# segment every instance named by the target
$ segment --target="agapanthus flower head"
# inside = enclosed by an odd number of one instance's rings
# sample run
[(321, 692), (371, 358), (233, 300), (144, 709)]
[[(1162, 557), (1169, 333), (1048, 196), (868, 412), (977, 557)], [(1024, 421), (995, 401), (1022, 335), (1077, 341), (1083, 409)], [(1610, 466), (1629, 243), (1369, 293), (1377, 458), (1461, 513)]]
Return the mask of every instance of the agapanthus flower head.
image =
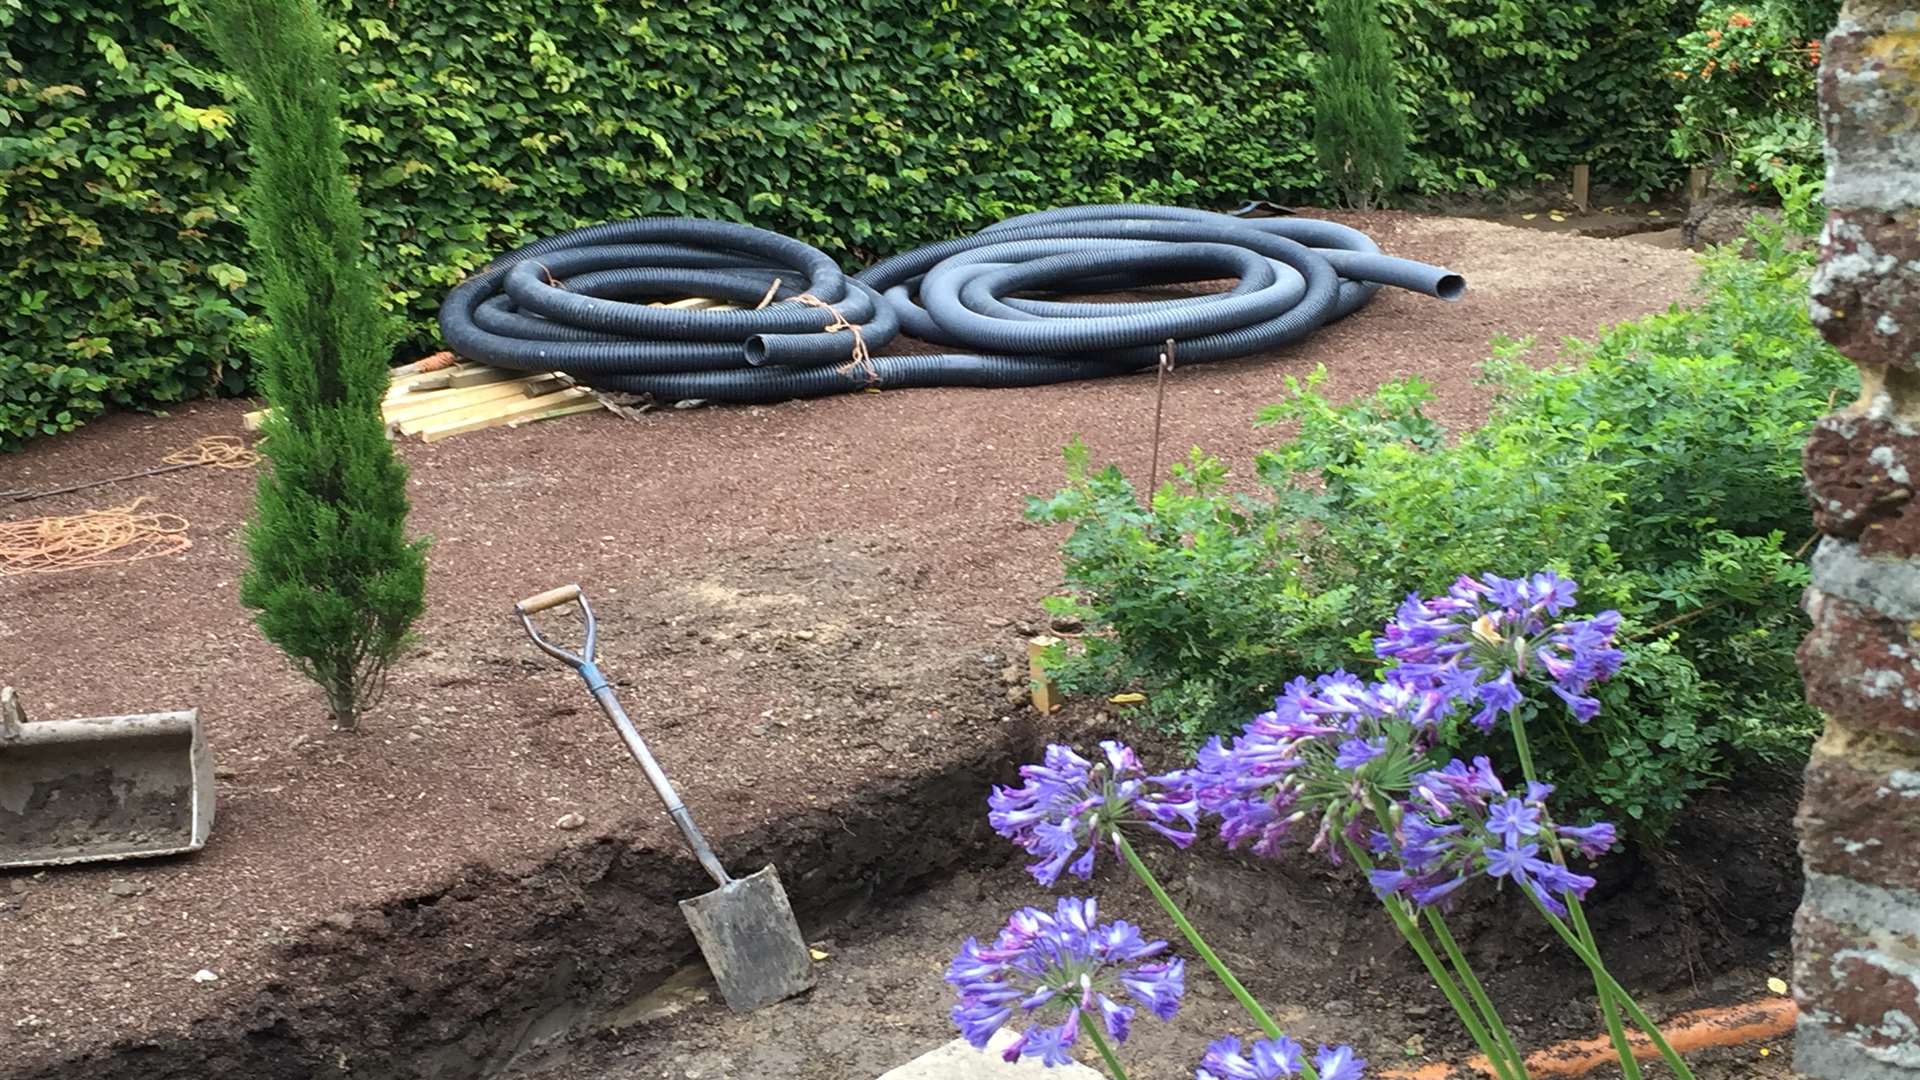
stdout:
[(1039, 860), (1027, 868), (1041, 884), (1051, 886), (1064, 870), (1084, 879), (1091, 877), (1097, 846), (1129, 828), (1146, 827), (1185, 848), (1194, 838), (1199, 808), (1190, 789), (1180, 776), (1147, 776), (1133, 750), (1122, 742), (1105, 741), (1101, 761), (1089, 761), (1066, 745), (1049, 745), (1040, 764), (1021, 767), (1022, 786), (1015, 788), (996, 786), (989, 795), (990, 825)]
[(1421, 766), (1445, 697), (1408, 686), (1364, 681), (1342, 670), (1311, 679), (1295, 678), (1276, 697), (1273, 709), (1256, 715), (1236, 737), (1212, 740), (1197, 753), (1195, 767), (1177, 777), (1193, 791), (1201, 811), (1220, 817), (1220, 837), (1232, 849), (1250, 844), (1253, 853), (1272, 857), (1298, 824), (1312, 819), (1313, 847), (1336, 855), (1341, 846), (1333, 828), (1354, 822), (1372, 806), (1376, 795), (1397, 802)]
[(1451, 701), (1473, 709), (1472, 722), (1483, 731), (1491, 731), (1500, 716), (1522, 703), (1524, 681), (1542, 681), (1565, 702), (1575, 719), (1584, 723), (1598, 713), (1599, 701), (1588, 693), (1592, 685), (1616, 673), (1624, 655), (1613, 645), (1621, 615), (1612, 610), (1584, 620), (1560, 620), (1573, 606), (1577, 584), (1548, 570), (1511, 580), (1493, 574), (1459, 578), (1444, 596), (1425, 598), (1412, 593), (1375, 641), (1376, 655), (1397, 662), (1387, 681), (1447, 696)]
[(1052, 914), (1032, 907), (1016, 911), (990, 946), (968, 938), (948, 968), (946, 979), (960, 998), (950, 1015), (970, 1045), (985, 1050), (996, 1031), (1021, 1016), (1025, 1029), (1002, 1053), (1007, 1062), (1030, 1056), (1049, 1066), (1067, 1064), (1084, 1015), (1099, 1024), (1113, 1042), (1124, 1043), (1137, 1010), (1120, 999), (1127, 998), (1162, 1020), (1173, 1018), (1184, 993), (1184, 960), (1167, 956), (1167, 942), (1145, 940), (1137, 927), (1124, 921), (1096, 923), (1097, 905), (1093, 899), (1061, 898)]
[(1350, 1046), (1327, 1047), (1323, 1045), (1316, 1056), (1314, 1065), (1321, 1080), (1364, 1080), (1366, 1061), (1358, 1057)]
[(1396, 835), (1384, 837), (1387, 854), (1369, 878), (1378, 895), (1404, 894), (1423, 907), (1442, 902), (1478, 874), (1508, 881), (1527, 889), (1555, 914), (1566, 914), (1565, 895), (1585, 897), (1595, 879), (1569, 871), (1551, 849), (1597, 857), (1611, 847), (1616, 837), (1612, 825), (1565, 826), (1554, 823), (1546, 803), (1554, 788), (1549, 784), (1530, 782), (1517, 794), (1500, 780), (1486, 757), (1476, 757), (1471, 764), (1457, 759), (1414, 778), (1412, 796), (1402, 805)]
[[(1229, 1036), (1211, 1043), (1195, 1074), (1195, 1080), (1277, 1080), (1303, 1075), (1305, 1068), (1306, 1052), (1298, 1042), (1284, 1035), (1276, 1039), (1260, 1039), (1243, 1048), (1240, 1039)], [(1364, 1080), (1366, 1062), (1358, 1057), (1350, 1046), (1331, 1047), (1322, 1045), (1314, 1059), (1315, 1073), (1323, 1080)]]

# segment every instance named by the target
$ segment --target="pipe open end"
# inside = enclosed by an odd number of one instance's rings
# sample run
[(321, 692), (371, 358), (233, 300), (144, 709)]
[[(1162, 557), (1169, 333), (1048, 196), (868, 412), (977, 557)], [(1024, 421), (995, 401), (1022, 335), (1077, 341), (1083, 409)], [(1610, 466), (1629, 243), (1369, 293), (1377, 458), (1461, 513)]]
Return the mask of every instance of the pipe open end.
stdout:
[(764, 365), (767, 361), (768, 355), (768, 348), (763, 335), (755, 335), (746, 339), (744, 343), (744, 356), (748, 363), (756, 367)]
[(1462, 298), (1466, 290), (1466, 282), (1462, 275), (1450, 272), (1440, 276), (1435, 283), (1434, 295), (1438, 298), (1448, 301), (1456, 301)]

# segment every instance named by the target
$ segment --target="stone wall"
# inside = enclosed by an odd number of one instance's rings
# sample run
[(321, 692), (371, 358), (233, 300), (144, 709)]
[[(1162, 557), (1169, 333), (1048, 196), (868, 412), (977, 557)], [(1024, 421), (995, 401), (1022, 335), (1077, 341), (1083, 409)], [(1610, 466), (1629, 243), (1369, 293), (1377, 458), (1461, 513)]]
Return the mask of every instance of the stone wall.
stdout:
[(1817, 524), (1826, 534), (1815, 554), (1807, 607), (1814, 625), (1799, 654), (1809, 697), (1828, 717), (1810, 765), (1799, 823), (1808, 887), (1796, 922), (1795, 994), (1801, 1009), (1795, 1069), (1819, 1080), (1913, 1080), (1920, 1075), (1920, 504), (1913, 499), (1920, 474), (1920, 5), (1910, 0), (1849, 0), (1823, 51), (1820, 92), (1828, 143), (1828, 222), (1812, 293), (1812, 316), (1828, 340), (1861, 366), (1861, 399), (1821, 421), (1807, 448), (1805, 464)]

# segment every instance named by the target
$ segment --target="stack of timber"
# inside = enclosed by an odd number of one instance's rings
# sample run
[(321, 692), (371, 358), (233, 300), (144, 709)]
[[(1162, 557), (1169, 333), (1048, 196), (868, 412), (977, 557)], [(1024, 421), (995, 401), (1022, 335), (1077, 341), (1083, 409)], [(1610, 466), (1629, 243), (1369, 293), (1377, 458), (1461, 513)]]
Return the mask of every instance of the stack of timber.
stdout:
[[(567, 386), (550, 374), (529, 374), (462, 362), (436, 371), (422, 373), (398, 368), (382, 404), (382, 415), (390, 435), (415, 436), (430, 443), (459, 434), (501, 426), (511, 426), (601, 409), (602, 405), (588, 390)], [(243, 420), (247, 430), (258, 430), (267, 411), (248, 412)]]
[(395, 380), (382, 404), (382, 414), (390, 432), (402, 436), (416, 436), (428, 444), (460, 434), (503, 426), (512, 426), (597, 410), (604, 407), (588, 390), (565, 385), (551, 374), (528, 374), (464, 362), (442, 371), (404, 376)]
[[(417, 437), (428, 444), (460, 434), (504, 426), (512, 426), (599, 410), (608, 406), (593, 391), (572, 385), (558, 374), (517, 372), (469, 362), (463, 362), (427, 371), (418, 370), (419, 364), (397, 368), (381, 407), (390, 436)], [(698, 297), (658, 305), (697, 310), (725, 310), (733, 305)], [(247, 430), (258, 430), (265, 410), (248, 413), (244, 419)]]

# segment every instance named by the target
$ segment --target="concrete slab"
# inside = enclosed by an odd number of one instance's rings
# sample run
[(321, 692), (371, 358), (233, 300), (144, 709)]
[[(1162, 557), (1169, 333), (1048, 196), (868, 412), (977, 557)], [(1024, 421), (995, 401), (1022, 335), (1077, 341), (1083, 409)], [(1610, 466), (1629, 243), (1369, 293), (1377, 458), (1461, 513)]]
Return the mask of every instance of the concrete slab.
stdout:
[(884, 1074), (877, 1080), (1102, 1080), (1102, 1074), (1083, 1065), (1073, 1064), (1064, 1067), (1046, 1068), (1030, 1058), (1014, 1064), (1004, 1063), (998, 1051), (1018, 1036), (1016, 1032), (1003, 1028), (994, 1038), (986, 1051), (976, 1050), (963, 1039), (956, 1039)]

